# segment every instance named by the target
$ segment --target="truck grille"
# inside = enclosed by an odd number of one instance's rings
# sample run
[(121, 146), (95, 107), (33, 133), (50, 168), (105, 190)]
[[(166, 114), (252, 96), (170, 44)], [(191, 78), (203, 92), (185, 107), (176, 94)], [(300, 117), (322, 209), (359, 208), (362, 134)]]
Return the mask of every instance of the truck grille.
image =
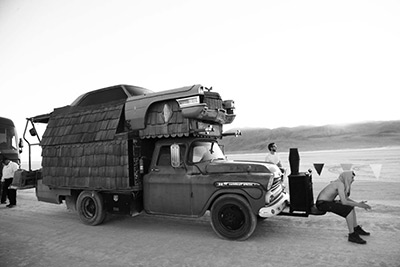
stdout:
[(281, 178), (279, 177), (276, 178), (275, 177), (273, 183), (271, 187), (271, 191), (273, 191), (280, 186), (281, 186), (282, 182), (281, 183)]
[(282, 182), (280, 177), (274, 179), (273, 184), (271, 188), (266, 194), (266, 204), (269, 204), (274, 202), (281, 197), (282, 193), (284, 189), (282, 185)]
[(215, 92), (204, 92), (204, 101), (210, 109), (221, 109), (222, 107), (222, 100), (219, 94)]

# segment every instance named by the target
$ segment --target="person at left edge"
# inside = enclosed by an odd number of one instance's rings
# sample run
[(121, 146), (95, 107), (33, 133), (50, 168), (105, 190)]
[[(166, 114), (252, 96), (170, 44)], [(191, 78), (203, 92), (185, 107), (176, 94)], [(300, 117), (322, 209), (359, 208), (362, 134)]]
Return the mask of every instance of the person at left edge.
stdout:
[(6, 200), (7, 196), (8, 198), (10, 203), (6, 206), (9, 208), (16, 206), (16, 189), (10, 187), (12, 183), (14, 176), (15, 171), (19, 169), (19, 165), (6, 157), (3, 157), (2, 163), (3, 163), (2, 177), (1, 179), (3, 186), (3, 190), (1, 198), (1, 204), (5, 204)]

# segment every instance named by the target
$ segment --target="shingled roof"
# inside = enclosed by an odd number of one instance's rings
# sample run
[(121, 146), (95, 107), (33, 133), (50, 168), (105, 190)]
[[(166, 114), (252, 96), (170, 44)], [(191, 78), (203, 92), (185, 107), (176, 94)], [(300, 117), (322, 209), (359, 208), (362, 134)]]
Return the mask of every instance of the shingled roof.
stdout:
[(124, 100), (100, 106), (78, 107), (67, 106), (55, 110), (50, 116), (49, 122), (41, 142), (42, 150), (43, 181), (47, 186), (75, 188), (125, 189), (139, 183), (133, 181), (128, 173), (128, 141), (126, 135), (117, 133), (119, 124), (123, 117)]
[(110, 140), (114, 139), (121, 117), (123, 113), (124, 101), (120, 101), (111, 105), (107, 105), (86, 107), (78, 107), (66, 106), (61, 108), (55, 109), (51, 116), (45, 132), (42, 138), (41, 145), (46, 146), (69, 144), (75, 144)]

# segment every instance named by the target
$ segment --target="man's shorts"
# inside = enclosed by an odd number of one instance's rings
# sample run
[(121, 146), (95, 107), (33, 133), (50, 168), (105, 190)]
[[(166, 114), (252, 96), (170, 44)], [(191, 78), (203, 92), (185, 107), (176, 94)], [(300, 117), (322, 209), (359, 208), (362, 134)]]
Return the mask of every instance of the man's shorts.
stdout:
[(318, 210), (326, 212), (331, 212), (343, 217), (346, 218), (351, 211), (352, 211), (354, 207), (353, 206), (345, 205), (341, 204), (343, 203), (332, 201), (327, 201), (319, 200), (316, 202), (316, 206)]

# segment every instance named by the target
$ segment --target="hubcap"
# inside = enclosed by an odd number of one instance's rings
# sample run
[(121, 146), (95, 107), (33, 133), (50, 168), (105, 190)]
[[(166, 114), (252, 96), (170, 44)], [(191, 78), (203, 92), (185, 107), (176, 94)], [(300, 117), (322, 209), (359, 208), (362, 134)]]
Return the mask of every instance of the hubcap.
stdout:
[(221, 210), (219, 213), (219, 221), (221, 222), (222, 226), (228, 230), (234, 231), (239, 229), (243, 226), (245, 222), (245, 218), (244, 214), (240, 208), (235, 205), (225, 205)]
[(95, 216), (96, 212), (96, 206), (94, 200), (90, 198), (85, 198), (82, 204), (83, 208), (84, 216), (88, 218), (93, 218)]

